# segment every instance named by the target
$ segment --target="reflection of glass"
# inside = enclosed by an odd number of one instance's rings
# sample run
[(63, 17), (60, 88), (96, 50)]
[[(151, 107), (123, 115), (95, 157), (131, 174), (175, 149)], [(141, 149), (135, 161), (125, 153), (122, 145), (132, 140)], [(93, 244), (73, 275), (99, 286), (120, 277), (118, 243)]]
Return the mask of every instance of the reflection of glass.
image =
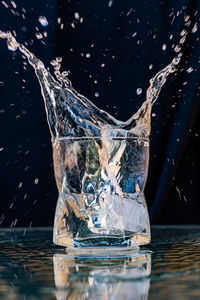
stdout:
[(141, 300), (148, 299), (148, 295), (150, 283), (150, 279), (145, 277), (151, 274), (151, 256), (150, 252), (143, 252), (142, 251), (131, 254), (124, 257), (94, 258), (96, 257), (76, 257), (68, 255), (55, 254), (53, 258), (54, 264), (54, 272), (55, 284), (57, 288), (56, 294), (57, 300), (76, 299), (92, 299), (99, 300), (97, 299)]

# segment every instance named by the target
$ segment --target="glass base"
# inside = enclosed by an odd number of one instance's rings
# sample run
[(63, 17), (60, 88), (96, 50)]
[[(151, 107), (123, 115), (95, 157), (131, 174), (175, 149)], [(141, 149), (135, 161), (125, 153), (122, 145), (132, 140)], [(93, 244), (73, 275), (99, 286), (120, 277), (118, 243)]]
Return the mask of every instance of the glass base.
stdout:
[[(109, 208), (109, 209), (104, 208), (104, 213), (96, 215), (103, 218), (97, 224), (90, 219), (95, 216), (90, 211), (92, 217), (85, 217), (79, 214), (76, 210), (70, 211), (68, 208), (68, 202), (60, 195), (57, 205), (54, 224), (53, 242), (57, 245), (68, 247), (81, 248), (118, 247), (123, 248), (149, 244), (151, 236), (150, 231), (150, 227), (148, 213), (145, 199), (143, 194), (139, 192), (139, 200), (134, 200), (130, 198), (123, 198), (119, 201), (113, 201)], [(108, 200), (110, 200), (112, 195), (109, 195)]]
[(150, 243), (150, 233), (137, 233), (132, 236), (124, 237), (113, 237), (106, 236), (102, 237), (98, 236), (95, 236), (91, 238), (83, 239), (85, 238), (79, 239), (74, 239), (70, 237), (66, 234), (57, 236), (54, 236), (54, 243), (61, 246), (67, 246), (67, 248), (82, 249), (85, 251), (88, 249), (96, 251), (96, 249), (100, 249), (99, 251), (102, 249), (109, 249), (120, 249), (120, 251), (123, 251), (123, 249), (129, 250), (130, 249), (135, 249), (139, 247), (137, 246), (148, 244)]

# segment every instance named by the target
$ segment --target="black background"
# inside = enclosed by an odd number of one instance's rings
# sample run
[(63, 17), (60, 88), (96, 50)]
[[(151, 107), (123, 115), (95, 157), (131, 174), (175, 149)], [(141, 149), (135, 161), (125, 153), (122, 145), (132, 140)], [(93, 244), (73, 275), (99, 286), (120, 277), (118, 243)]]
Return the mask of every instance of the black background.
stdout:
[[(200, 12), (200, 2), (192, 0), (151, 0), (147, 1), (113, 0), (88, 0), (54, 1), (25, 0), (14, 2), (18, 5), (16, 9), (7, 1), (8, 9), (0, 2), (0, 30), (16, 30), (17, 40), (24, 44), (42, 60), (46, 66), (50, 66), (49, 61), (57, 56), (63, 56), (62, 70), (70, 71), (69, 77), (76, 89), (100, 107), (119, 119), (125, 120), (135, 113), (145, 99), (145, 92), (149, 85), (149, 79), (170, 62), (175, 55), (172, 46), (178, 44), (180, 33), (184, 27), (184, 16), (190, 15), (191, 24), (188, 29), (189, 33), (183, 49), (183, 57), (176, 73), (170, 75), (153, 109), (150, 158), (149, 173), (145, 193), (152, 223), (167, 224), (189, 223), (194, 224), (200, 223), (199, 174), (200, 168), (199, 119), (199, 85), (200, 79), (199, 66), (200, 58), (199, 27), (195, 33), (190, 33), (195, 24), (199, 24)], [(33, 70), (21, 56), (19, 52), (8, 51), (5, 40), (0, 40), (0, 201), (0, 226), (44, 226), (53, 224), (54, 212), (57, 200), (57, 192), (53, 172), (50, 135), (39, 85)], [(44, 28), (38, 21), (38, 16), (45, 16), (50, 24)], [(37, 26), (40, 33), (47, 32), (47, 37), (39, 41), (35, 35)], [(57, 18), (60, 18), (65, 27), (61, 30)], [(141, 95), (136, 94), (137, 87), (143, 90)], [(82, 22), (74, 17), (77, 11)], [(195, 70), (190, 73), (186, 72), (190, 66)], [(166, 44), (166, 51), (162, 50), (162, 44)], [(148, 68), (152, 63), (153, 69)]]

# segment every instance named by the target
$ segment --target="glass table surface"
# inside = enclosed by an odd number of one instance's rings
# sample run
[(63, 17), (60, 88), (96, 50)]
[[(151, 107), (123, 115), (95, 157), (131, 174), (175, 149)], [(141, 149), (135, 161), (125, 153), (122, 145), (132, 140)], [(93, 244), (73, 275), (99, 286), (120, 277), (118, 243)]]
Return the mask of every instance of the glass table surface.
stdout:
[(149, 299), (173, 299), (185, 300), (192, 299), (200, 299), (200, 226), (152, 226), (152, 244), (130, 251), (108, 253), (102, 251), (96, 256), (84, 251), (77, 253), (52, 244), (52, 228), (0, 229), (0, 299), (56, 299), (60, 300), (71, 299), (118, 299), (138, 300)]

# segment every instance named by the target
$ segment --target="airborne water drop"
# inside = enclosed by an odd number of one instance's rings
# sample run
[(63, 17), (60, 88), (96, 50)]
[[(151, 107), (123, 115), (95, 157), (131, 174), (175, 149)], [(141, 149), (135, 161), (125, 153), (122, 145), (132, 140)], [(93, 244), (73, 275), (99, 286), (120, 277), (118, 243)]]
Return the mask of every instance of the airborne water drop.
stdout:
[(142, 94), (142, 89), (140, 88), (139, 87), (136, 91), (137, 96), (138, 95)]
[(47, 17), (41, 16), (38, 18), (38, 20), (42, 26), (46, 27), (47, 25), (48, 27), (48, 22), (46, 18)]

